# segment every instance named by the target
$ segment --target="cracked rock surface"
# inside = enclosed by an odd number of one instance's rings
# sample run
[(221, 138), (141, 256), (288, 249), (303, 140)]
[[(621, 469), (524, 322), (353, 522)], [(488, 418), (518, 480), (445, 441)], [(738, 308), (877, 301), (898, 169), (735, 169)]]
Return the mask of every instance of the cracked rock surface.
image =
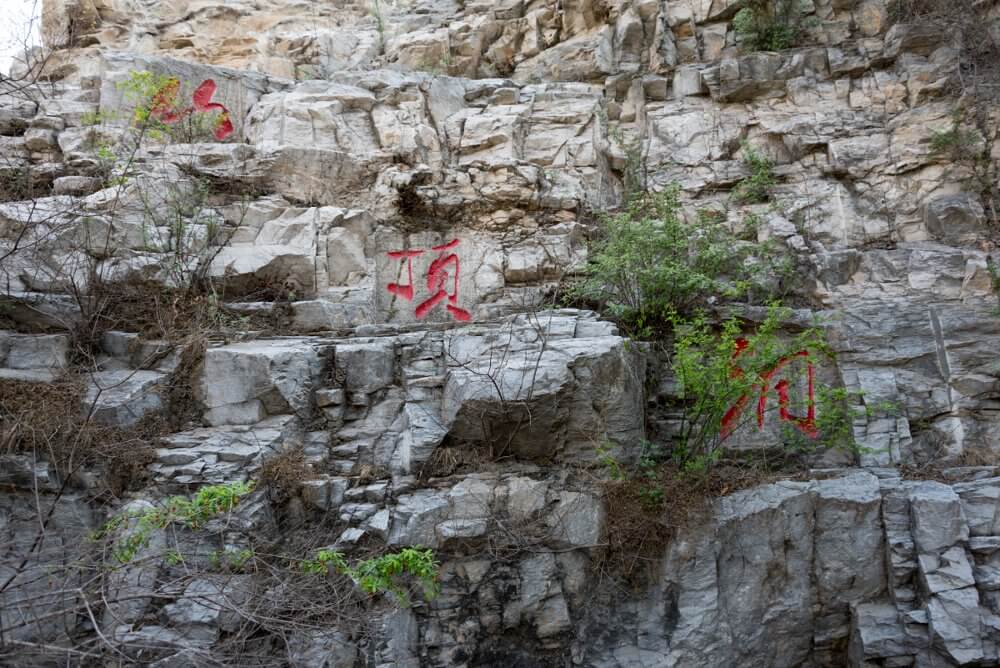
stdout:
[[(952, 130), (960, 55), (949, 33), (893, 21), (885, 0), (810, 0), (801, 47), (752, 54), (740, 45), (730, 22), (745, 3), (722, 0), (381, 0), (377, 2), (45, 0), (46, 78), (14, 94), (0, 90), (0, 179), (30, 174), (33, 197), (0, 197), (0, 381), (41, 389), (78, 363), (72, 334), (95, 273), (170, 288), (204, 256), (203, 276), (221, 286), (211, 312), (242, 335), (207, 341), (199, 359), (186, 359), (181, 343), (119, 323), (94, 341), (78, 403), (104, 429), (135, 429), (177, 409), (176, 383), (189, 387), (186, 419), (155, 438), (140, 487), (117, 499), (101, 498), (89, 471), (67, 476), (43, 455), (7, 450), (0, 422), (0, 649), (25, 647), (11, 665), (230, 665), (231, 644), (259, 603), (285, 595), (245, 569), (186, 571), (155, 537), (102, 585), (111, 602), (76, 614), (80, 581), (51, 586), (46, 578), (109, 519), (209, 485), (258, 480), (269, 463), (294, 450), (312, 470), (279, 500), (259, 486), (210, 540), (184, 534), (182, 543), (198, 555), (238, 553), (252, 536), (273, 540), (291, 525), (307, 526), (321, 545), (361, 558), (375, 547), (432, 547), (441, 563), (440, 594), (412, 606), (373, 605), (360, 632), (332, 622), (297, 628), (253, 646), (261, 665), (317, 666), (912, 667), (1000, 666), (1000, 333), (994, 268), (996, 220), (968, 162), (933, 147), (934, 135)], [(559, 286), (584, 268), (599, 213), (620, 206), (634, 155), (640, 155), (647, 188), (678, 183), (684, 215), (712, 208), (738, 229), (751, 213), (759, 223), (748, 235), (792, 262), (796, 272), (780, 289), (796, 306), (791, 325), (821, 321), (836, 357), (822, 364), (817, 377), (858, 397), (852, 433), (860, 454), (820, 453), (809, 475), (745, 489), (714, 500), (699, 520), (677, 527), (642, 591), (610, 584), (596, 568), (612, 520), (600, 480), (601, 453), (634, 466), (644, 442), (676, 427), (676, 386), (653, 347), (630, 340), (591, 310), (560, 307)], [(141, 70), (178, 78), (182, 100), (209, 79), (235, 130), (221, 141), (195, 132), (179, 141), (146, 141), (129, 158), (129, 179), (108, 173), (106, 149), (127, 137), (134, 106), (120, 84)], [(774, 159), (776, 181), (771, 203), (734, 205), (729, 193), (749, 172), (739, 155), (745, 143)], [(1000, 105), (986, 104), (975, 140), (981, 164), (1000, 170)], [(53, 663), (26, 649), (77, 642), (89, 638), (106, 653)], [(734, 437), (740, 449), (773, 446), (779, 430), (772, 424)], [(155, 216), (181, 197), (202, 202), (171, 220)], [(984, 24), (1000, 26), (1000, 6), (978, 2)], [(46, 516), (44, 540), (37, 540), (39, 507)], [(115, 530), (142, 531), (134, 518)]]

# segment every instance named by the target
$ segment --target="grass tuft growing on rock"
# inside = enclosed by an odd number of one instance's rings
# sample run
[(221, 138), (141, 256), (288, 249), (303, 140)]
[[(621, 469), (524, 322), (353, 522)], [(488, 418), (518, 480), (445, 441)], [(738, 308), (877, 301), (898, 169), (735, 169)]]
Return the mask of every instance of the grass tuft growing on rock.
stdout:
[(301, 445), (289, 449), (265, 461), (261, 470), (261, 482), (266, 486), (273, 501), (279, 503), (298, 495), (299, 488), (302, 482), (314, 477), (312, 466), (306, 461), (303, 447)]

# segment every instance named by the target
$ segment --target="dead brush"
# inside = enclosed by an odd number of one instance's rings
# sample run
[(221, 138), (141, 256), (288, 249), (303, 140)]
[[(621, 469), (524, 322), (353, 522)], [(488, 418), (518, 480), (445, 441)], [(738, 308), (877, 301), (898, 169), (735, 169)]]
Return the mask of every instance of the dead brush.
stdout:
[(602, 483), (607, 514), (604, 539), (605, 546), (598, 554), (595, 566), (600, 575), (618, 579), (636, 590), (644, 588), (657, 577), (657, 571), (669, 545), (678, 532), (708, 522), (715, 499), (738, 491), (788, 477), (788, 472), (774, 471), (755, 465), (722, 462), (705, 472), (692, 474), (667, 461), (644, 475), (615, 480), (607, 480)]
[(194, 386), (194, 379), (199, 377), (207, 347), (207, 337), (200, 333), (195, 333), (179, 344), (180, 348), (179, 361), (169, 378), (164, 392), (167, 408), (165, 419), (169, 431), (180, 431), (200, 422), (202, 408)]
[(490, 519), (490, 529), (487, 533), (485, 550), (495, 562), (514, 563), (523, 556), (546, 550), (546, 544), (552, 537), (553, 527), (549, 526), (541, 514), (528, 518), (513, 518), (504, 513), (493, 513)]
[(135, 332), (147, 338), (155, 338), (173, 341), (207, 328), (212, 329), (212, 312), (214, 308), (209, 295), (190, 289), (173, 288), (149, 279), (134, 277), (128, 279), (100, 284), (94, 291), (90, 329), (99, 334), (111, 330)]
[(272, 313), (255, 315), (234, 312), (221, 303), (219, 295), (212, 286), (171, 287), (154, 280), (135, 275), (115, 281), (97, 281), (88, 295), (80, 295), (77, 300), (84, 305), (84, 318), (77, 333), (78, 347), (84, 351), (99, 349), (101, 336), (108, 331), (121, 331), (137, 333), (143, 338), (164, 340), (176, 344), (183, 343), (198, 335), (229, 335), (250, 330), (267, 332), (279, 330), (287, 316), (286, 309), (275, 308)]
[(995, 4), (994, 0), (973, 0), (969, 2), (955, 2), (951, 0), (894, 0), (888, 4), (889, 18), (892, 23), (906, 23), (931, 26), (952, 39), (960, 52), (960, 80), (956, 82), (959, 92), (972, 92), (976, 95), (995, 100), (1000, 97), (1000, 37), (995, 30), (989, 16)]
[(39, 460), (47, 461), (62, 479), (73, 479), (86, 470), (98, 470), (103, 484), (95, 491), (98, 496), (106, 495), (117, 496), (141, 483), (146, 475), (146, 466), (153, 460), (152, 436), (161, 431), (158, 418), (144, 420), (129, 428), (111, 427), (99, 424), (85, 410), (85, 379), (81, 376), (68, 374), (50, 383), (39, 383), (5, 379), (0, 382), (0, 453), (7, 454), (31, 453)]
[(658, 504), (650, 503), (644, 493), (644, 483), (634, 479), (604, 482), (604, 498), (606, 510), (606, 520), (604, 534), (605, 547), (599, 551), (595, 564), (597, 571), (603, 575), (621, 579), (634, 589), (640, 589), (655, 577), (655, 571), (664, 554), (676, 528), (672, 522), (671, 514)]
[(465, 447), (442, 445), (433, 451), (430, 458), (422, 465), (417, 474), (418, 480), (424, 483), (434, 478), (441, 478), (448, 477), (457, 473), (470, 473), (484, 470), (492, 460), (491, 454), (488, 448), (469, 445)]
[(389, 479), (392, 477), (389, 471), (382, 467), (371, 464), (365, 463), (359, 466), (357, 474), (354, 476), (355, 484), (359, 486), (367, 485), (377, 481)]
[(938, 443), (932, 454), (923, 461), (900, 466), (900, 472), (905, 480), (932, 480), (950, 483), (974, 479), (979, 471), (985, 468), (1000, 466), (1000, 456), (985, 444), (964, 445), (962, 452), (957, 457), (949, 454), (944, 444)]
[(1000, 457), (988, 446), (984, 444), (975, 444), (965, 446), (958, 458), (958, 465), (965, 467), (973, 467), (996, 466), (1000, 463)]
[(271, 500), (276, 503), (281, 503), (298, 495), (301, 482), (315, 477), (315, 473), (311, 464), (305, 461), (304, 448), (300, 445), (289, 449), (267, 460), (262, 466), (260, 479), (267, 487)]

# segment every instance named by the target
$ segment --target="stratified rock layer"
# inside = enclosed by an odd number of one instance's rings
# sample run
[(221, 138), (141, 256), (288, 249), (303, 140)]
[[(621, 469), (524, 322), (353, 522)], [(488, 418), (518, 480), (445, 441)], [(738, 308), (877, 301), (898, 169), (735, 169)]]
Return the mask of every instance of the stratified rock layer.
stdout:
[[(220, 546), (183, 538), (202, 552), (242, 548), (246, 535), (273, 536), (291, 516), (315, 524), (324, 544), (355, 556), (372, 546), (431, 546), (442, 562), (441, 596), (412, 608), (374, 608), (361, 636), (340, 628), (303, 628), (282, 638), (274, 657), (296, 666), (939, 666), (1000, 664), (1000, 474), (993, 465), (1000, 447), (1000, 333), (991, 256), (996, 218), (975, 171), (997, 167), (1000, 107), (983, 102), (974, 136), (977, 164), (935, 147), (934, 137), (956, 129), (953, 85), (961, 64), (953, 35), (928, 25), (893, 22), (883, 0), (812, 0), (800, 46), (780, 52), (748, 53), (729, 24), (744, 3), (715, 0), (434, 1), (126, 3), (103, 0), (47, 0), (48, 79), (0, 97), (0, 173), (12, 183), (29, 173), (36, 197), (6, 195), (0, 205), (5, 321), (23, 332), (0, 331), (0, 380), (49, 384), (72, 365), (70, 331), (94, 273), (175, 285), (196, 269), (219, 286), (219, 318), (273, 318), (283, 335), (213, 342), (194, 366), (183, 364), (174, 343), (107, 331), (88, 370), (82, 410), (103, 426), (131, 428), (165, 410), (179, 373), (190, 386), (196, 420), (156, 441), (146, 488), (109, 509), (92, 502), (87, 474), (64, 480), (43, 456), (0, 452), (0, 641), (52, 645), (97, 635), (111, 658), (147, 665), (214, 665), (254, 601), (269, 598), (251, 574), (181, 573), (156, 539), (107, 583), (108, 603), (93, 619), (75, 614), (78, 582), (47, 593), (45, 578), (111, 513), (140, 512), (165, 496), (219, 483), (257, 479), (268, 460), (299, 448), (314, 471), (279, 509), (259, 490), (244, 502)], [(653, 191), (678, 182), (686, 216), (710, 208), (794, 267), (765, 286), (799, 305), (790, 324), (823, 323), (837, 357), (817, 370), (820, 381), (856, 395), (858, 458), (823, 452), (810, 480), (778, 482), (726, 496), (672, 537), (645, 591), (622, 590), (594, 571), (610, 522), (596, 464), (602, 457), (635, 464), (645, 441), (676, 428), (676, 387), (652, 349), (626, 339), (592, 312), (557, 308), (557, 287), (584, 267), (595, 214), (621, 204), (625, 180), (638, 177)], [(129, 159), (129, 179), (108, 173), (107, 152), (128, 135), (133, 103), (121, 84), (142, 70), (178, 78), (181, 101), (210, 79), (235, 131), (220, 142), (196, 128), (180, 141), (147, 140)], [(769, 203), (738, 205), (729, 193), (749, 172), (739, 157), (745, 144), (774, 159), (777, 182)], [(773, 446), (781, 434), (773, 421), (733, 436), (740, 448)], [(934, 481), (906, 480), (896, 467), (955, 463)], [(154, 214), (199, 197), (202, 205), (168, 220)], [(997, 9), (975, 4), (985, 24), (997, 26)], [(49, 514), (39, 543), (38, 512)]]

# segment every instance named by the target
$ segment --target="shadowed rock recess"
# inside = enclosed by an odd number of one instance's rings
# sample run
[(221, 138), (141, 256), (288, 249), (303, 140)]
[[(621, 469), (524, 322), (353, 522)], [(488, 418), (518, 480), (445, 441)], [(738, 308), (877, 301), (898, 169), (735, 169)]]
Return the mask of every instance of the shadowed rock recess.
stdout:
[[(761, 1), (723, 0), (44, 0), (41, 19), (43, 45), (18, 58), (0, 83), (0, 661), (5, 666), (588, 667), (1000, 666), (1000, 276), (993, 258), (1000, 225), (1000, 94), (962, 38), (968, 27), (907, 0), (802, 0), (788, 49), (755, 52), (734, 25)], [(626, 577), (607, 550), (617, 524), (649, 511), (614, 508), (610, 468), (638, 469), (651, 442), (669, 449), (683, 409), (662, 345), (635, 340), (588, 302), (566, 300), (566, 287), (583, 276), (605, 213), (619, 210), (635, 186), (655, 193), (677, 183), (682, 217), (693, 221), (703, 210), (792, 269), (764, 280), (794, 310), (782, 318), (784, 333), (819, 322), (832, 354), (817, 361), (816, 385), (841, 389), (853, 407), (845, 428), (857, 449), (813, 452), (699, 501), (683, 481), (660, 491), (662, 545), (652, 551), (638, 535), (642, 577)], [(321, 560), (334, 550), (354, 565), (411, 547), (430, 548), (440, 568), (429, 592), (403, 568), (387, 592)], [(748, 462), (779, 458), (788, 425), (770, 414), (759, 430), (754, 401), (725, 451)], [(1000, 3), (951, 2), (990, 39), (1000, 42)], [(747, 150), (771, 161), (766, 202), (734, 196), (754, 171)], [(242, 490), (229, 506), (199, 506), (217, 489)], [(785, 375), (802, 408), (805, 382), (790, 365)]]

